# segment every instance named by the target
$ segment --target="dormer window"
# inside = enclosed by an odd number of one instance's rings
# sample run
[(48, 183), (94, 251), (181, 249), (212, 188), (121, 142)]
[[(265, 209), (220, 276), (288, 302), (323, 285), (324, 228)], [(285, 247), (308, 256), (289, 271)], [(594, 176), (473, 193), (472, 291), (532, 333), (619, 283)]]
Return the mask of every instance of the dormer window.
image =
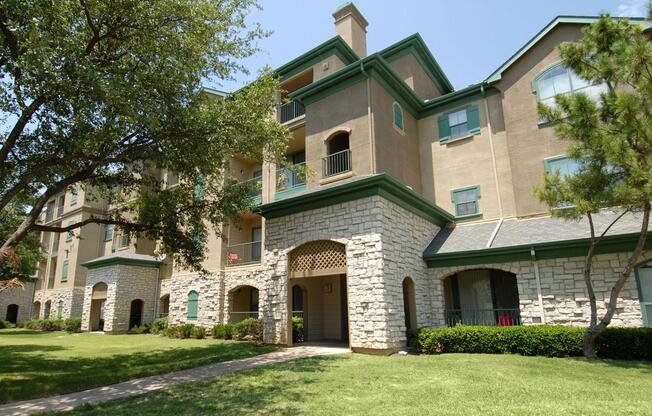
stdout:
[(405, 131), (404, 130), (404, 125), (403, 112), (401, 107), (397, 102), (393, 102), (393, 124), (395, 128), (401, 132)]

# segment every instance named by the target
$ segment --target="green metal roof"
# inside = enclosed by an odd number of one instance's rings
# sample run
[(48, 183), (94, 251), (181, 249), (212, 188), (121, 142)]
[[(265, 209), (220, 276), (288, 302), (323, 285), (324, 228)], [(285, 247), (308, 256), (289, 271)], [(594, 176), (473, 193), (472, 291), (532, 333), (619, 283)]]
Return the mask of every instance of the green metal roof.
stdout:
[(338, 35), (317, 46), (287, 63), (272, 71), (283, 79), (289, 78), (301, 72), (329, 56), (335, 55), (339, 57), (346, 66), (360, 59), (347, 43)]

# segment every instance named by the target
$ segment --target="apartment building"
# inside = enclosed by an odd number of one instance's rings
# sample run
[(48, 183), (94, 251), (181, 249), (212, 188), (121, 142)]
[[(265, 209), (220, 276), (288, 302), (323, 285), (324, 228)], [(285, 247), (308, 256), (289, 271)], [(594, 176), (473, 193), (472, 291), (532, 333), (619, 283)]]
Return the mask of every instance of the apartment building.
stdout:
[[(222, 238), (208, 238), (207, 277), (176, 268), (168, 258), (153, 257), (154, 243), (122, 243), (120, 248), (70, 259), (65, 291), (83, 291), (81, 311), (83, 329), (121, 332), (165, 314), (173, 324), (189, 322), (208, 327), (217, 322), (235, 322), (254, 315), (263, 319), (265, 343), (292, 344), (291, 317), (303, 316), (307, 340), (344, 342), (356, 351), (386, 353), (406, 345), (406, 330), (423, 326), (466, 325), (588, 324), (589, 306), (582, 276), (582, 257), (588, 246), (588, 224), (551, 218), (546, 207), (533, 196), (532, 187), (542, 184), (545, 170), (572, 174), (577, 164), (564, 156), (566, 146), (538, 116), (537, 101), (551, 102), (555, 94), (582, 91), (597, 97), (604, 86), (590, 84), (560, 65), (557, 44), (580, 39), (582, 27), (596, 21), (596, 17), (557, 17), (488, 77), (477, 84), (456, 91), (418, 33), (373, 54), (367, 54), (366, 39), (368, 22), (354, 5), (349, 2), (334, 12), (335, 36), (275, 70), (283, 82), (277, 116), (293, 133), (286, 153), (288, 161), (305, 169), (305, 175), (269, 163), (233, 157), (230, 174), (239, 181), (257, 183), (253, 197), (259, 207), (237, 223), (225, 224)], [(594, 264), (595, 289), (601, 311), (610, 288), (634, 246), (639, 217), (631, 213), (611, 229)], [(645, 260), (623, 289), (612, 325), (640, 326), (652, 324), (652, 263)], [(34, 297), (34, 305), (50, 300), (41, 294), (59, 288), (61, 272), (48, 261)], [(98, 226), (86, 233), (100, 245), (108, 231)], [(599, 228), (617, 214), (607, 210), (595, 217)], [(179, 180), (173, 173), (161, 172), (168, 187)], [(61, 235), (58, 259), (71, 244)], [(648, 30), (652, 22), (641, 18), (630, 20)]]

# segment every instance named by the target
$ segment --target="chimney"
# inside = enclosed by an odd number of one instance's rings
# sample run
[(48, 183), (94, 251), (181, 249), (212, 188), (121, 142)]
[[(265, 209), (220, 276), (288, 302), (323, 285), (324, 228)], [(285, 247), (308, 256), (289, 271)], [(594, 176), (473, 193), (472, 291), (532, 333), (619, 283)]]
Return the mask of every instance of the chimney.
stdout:
[(353, 50), (361, 59), (367, 56), (366, 37), (366, 29), (368, 22), (352, 2), (348, 2), (336, 10), (333, 14), (335, 21), (336, 34), (340, 36)]

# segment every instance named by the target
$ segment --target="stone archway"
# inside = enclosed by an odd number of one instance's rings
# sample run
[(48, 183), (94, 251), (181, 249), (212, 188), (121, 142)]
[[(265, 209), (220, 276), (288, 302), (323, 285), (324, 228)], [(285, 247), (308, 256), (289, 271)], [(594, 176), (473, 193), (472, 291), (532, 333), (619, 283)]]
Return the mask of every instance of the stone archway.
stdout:
[(7, 307), (6, 313), (6, 317), (5, 319), (9, 322), (16, 324), (18, 321), (18, 316), (19, 306), (16, 304), (9, 304)]
[(300, 286), (303, 306), (302, 317), (307, 324), (304, 330), (304, 341), (321, 342), (342, 342), (349, 343), (349, 327), (347, 273), (346, 246), (339, 242), (328, 240), (317, 240), (302, 244), (288, 253), (288, 339), (292, 339), (292, 320), (294, 302), (295, 288)]
[(135, 299), (131, 301), (130, 307), (129, 324), (128, 328), (130, 330), (135, 327), (141, 327), (143, 319), (143, 315), (144, 303), (142, 299)]
[(416, 311), (415, 286), (414, 281), (410, 277), (406, 277), (403, 281), (402, 286), (403, 298), (404, 316), (406, 331), (417, 330)]
[(49, 300), (45, 302), (44, 310), (43, 319), (50, 319), (51, 307), (51, 300)]
[(108, 287), (106, 283), (101, 282), (94, 284), (92, 290), (90, 314), (89, 331), (104, 331), (104, 308), (107, 296)]
[(230, 290), (228, 294), (229, 307), (228, 310), (228, 323), (237, 323), (245, 319), (252, 318), (259, 318), (260, 314), (260, 292), (258, 288), (250, 285), (240, 285)]

